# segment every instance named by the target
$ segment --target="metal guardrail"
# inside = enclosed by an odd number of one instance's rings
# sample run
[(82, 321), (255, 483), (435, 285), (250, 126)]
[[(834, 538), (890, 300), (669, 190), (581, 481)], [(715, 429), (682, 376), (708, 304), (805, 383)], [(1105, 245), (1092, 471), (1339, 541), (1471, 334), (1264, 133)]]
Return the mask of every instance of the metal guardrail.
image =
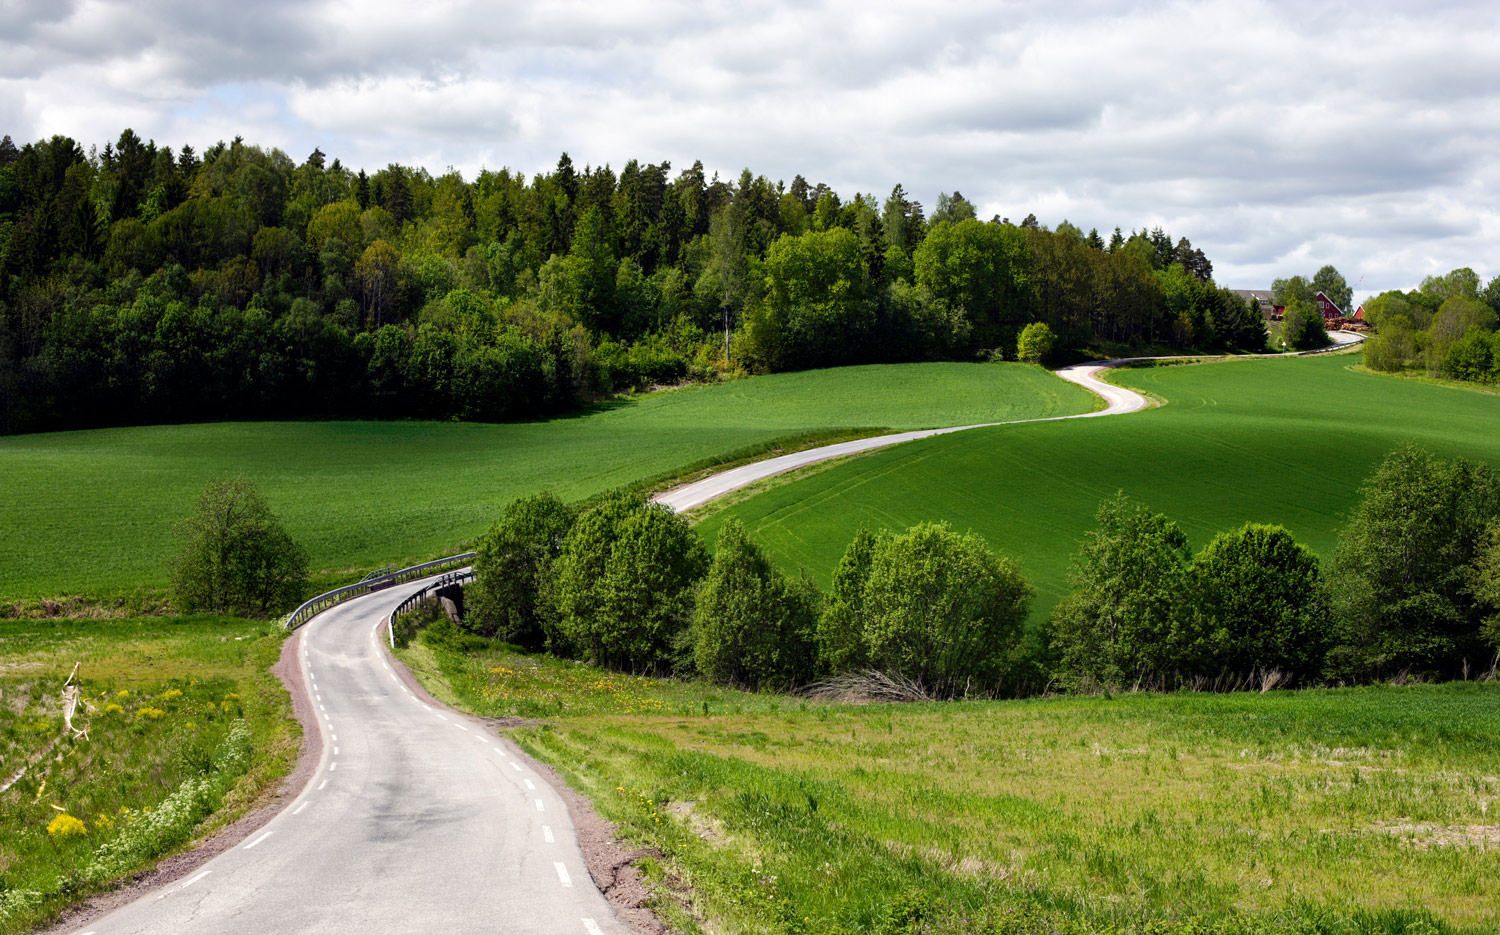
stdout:
[(413, 610), (431, 594), (446, 587), (472, 580), (474, 576), (472, 568), (468, 568), (446, 574), (415, 592), (397, 605), (386, 619), (386, 624), (390, 646), (394, 650), (394, 624), (397, 617)]
[(289, 615), (283, 625), (285, 629), (293, 629), (317, 614), (344, 601), (398, 584), (428, 576), (437, 572), (470, 562), (478, 553), (467, 552), (460, 554), (401, 569), (332, 590), (308, 600)]
[(401, 602), (389, 615), (392, 619), (411, 610), (433, 592), (454, 584), (460, 584), (473, 579), (474, 575), (472, 569), (465, 569), (447, 574), (417, 591)]

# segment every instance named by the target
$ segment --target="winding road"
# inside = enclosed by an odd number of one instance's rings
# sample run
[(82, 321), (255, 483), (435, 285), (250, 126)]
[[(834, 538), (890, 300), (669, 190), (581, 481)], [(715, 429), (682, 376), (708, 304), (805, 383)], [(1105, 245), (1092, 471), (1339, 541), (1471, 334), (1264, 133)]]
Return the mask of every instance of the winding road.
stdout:
[[(423, 699), (401, 679), (379, 639), (382, 622), (402, 599), (427, 583), (419, 580), (345, 602), (319, 614), (292, 637), (303, 690), (312, 702), (323, 751), (315, 773), (294, 801), (248, 838), (178, 879), (88, 923), (79, 935), (202, 935), (206, 933), (354, 935), (415, 932), (622, 935), (634, 931), (618, 918), (588, 873), (566, 804), (517, 749), (478, 720)], [(688, 510), (760, 480), (813, 463), (927, 437), (982, 427), (971, 425), (892, 434), (815, 448), (732, 469), (655, 498), (675, 511)], [(1089, 418), (1139, 411), (1149, 404), (1143, 395), (1098, 379), (1099, 372), (1147, 357), (1063, 367), (1057, 374), (1102, 396), (1108, 405), (1099, 411), (1029, 421)], [(1335, 334), (1339, 347), (1360, 339), (1353, 335)]]
[(516, 748), (484, 723), (420, 699), (398, 676), (380, 640), (383, 620), (401, 599), (427, 582), (415, 581), (338, 605), (318, 615), (291, 638), (324, 742), (321, 763), (301, 794), (261, 829), (189, 875), (89, 923), (82, 931), (104, 935), (206, 935), (210, 933), (356, 935), (375, 933), (536, 933), (540, 935), (625, 935), (629, 932), (589, 877), (566, 805)]
[[(1200, 356), (1182, 357), (1134, 357), (1072, 365), (1055, 371), (1058, 377), (1084, 387), (1102, 397), (1107, 404), (1105, 408), (1084, 413), (1035, 419), (994, 422), (912, 431), (872, 437), (807, 449), (734, 468), (656, 495), (653, 500), (676, 512), (687, 512), (734, 491), (771, 477), (827, 460), (930, 437), (978, 428), (1015, 424), (1090, 418), (1125, 414), (1145, 409), (1150, 403), (1145, 397), (1127, 388), (1108, 383), (1098, 377), (1102, 371), (1133, 363), (1158, 360), (1186, 360), (1207, 359)], [(1346, 332), (1329, 332), (1334, 344), (1326, 348), (1294, 354), (1241, 355), (1245, 357), (1281, 358), (1322, 353), (1343, 348), (1363, 340), (1363, 335)]]

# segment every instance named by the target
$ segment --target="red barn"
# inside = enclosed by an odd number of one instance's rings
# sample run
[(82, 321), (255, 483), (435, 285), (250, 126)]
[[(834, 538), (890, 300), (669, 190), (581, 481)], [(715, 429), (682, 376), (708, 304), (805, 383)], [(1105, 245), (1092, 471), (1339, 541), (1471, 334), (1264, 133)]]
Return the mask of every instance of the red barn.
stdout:
[(1321, 291), (1317, 293), (1316, 301), (1319, 308), (1325, 321), (1339, 320), (1344, 317), (1344, 312)]

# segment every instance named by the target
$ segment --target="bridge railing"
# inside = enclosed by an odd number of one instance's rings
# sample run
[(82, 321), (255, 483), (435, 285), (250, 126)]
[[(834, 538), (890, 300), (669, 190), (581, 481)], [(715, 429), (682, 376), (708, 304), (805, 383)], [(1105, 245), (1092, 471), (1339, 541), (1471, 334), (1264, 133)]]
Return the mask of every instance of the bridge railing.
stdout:
[(334, 589), (312, 598), (300, 606), (285, 619), (284, 628), (291, 629), (301, 625), (318, 613), (342, 602), (399, 584), (428, 576), (468, 564), (476, 556), (476, 552), (467, 552), (410, 567), (369, 576), (359, 582)]
[(391, 647), (395, 649), (394, 632), (394, 625), (399, 616), (412, 611), (432, 594), (452, 585), (465, 583), (473, 579), (474, 575), (472, 568), (466, 568), (446, 574), (410, 595), (397, 606), (386, 619), (388, 637)]

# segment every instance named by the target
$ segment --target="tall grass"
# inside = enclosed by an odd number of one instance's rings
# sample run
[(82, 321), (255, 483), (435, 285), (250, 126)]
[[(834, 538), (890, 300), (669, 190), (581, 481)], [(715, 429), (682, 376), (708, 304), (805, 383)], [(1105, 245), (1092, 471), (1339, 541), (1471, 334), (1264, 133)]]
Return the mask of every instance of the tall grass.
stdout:
[[(0, 632), (0, 786), (0, 848), (0, 932), (21, 932), (124, 874), (140, 870), (243, 812), (270, 783), (286, 772), (297, 752), (297, 731), (286, 693), (267, 670), (280, 653), (281, 635), (258, 623), (224, 618), (198, 618), (76, 622), (34, 621), (5, 623)], [(61, 688), (76, 663), (80, 696), (71, 732), (64, 725)]]

